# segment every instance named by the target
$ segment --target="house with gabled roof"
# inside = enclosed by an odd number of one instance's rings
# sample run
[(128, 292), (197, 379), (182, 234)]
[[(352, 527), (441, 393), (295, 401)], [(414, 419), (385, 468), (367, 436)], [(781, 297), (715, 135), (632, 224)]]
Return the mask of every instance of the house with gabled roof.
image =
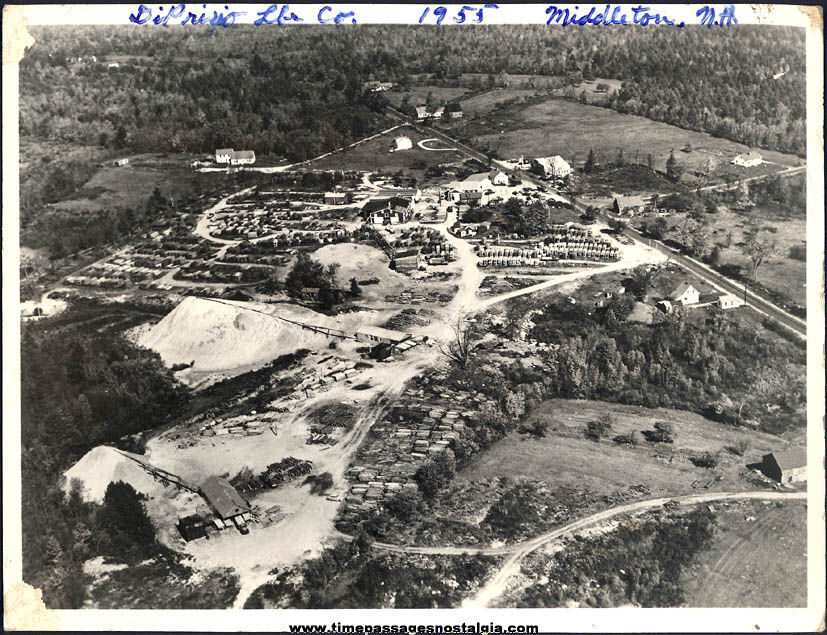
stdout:
[(781, 483), (789, 483), (802, 482), (807, 480), (807, 466), (806, 453), (803, 447), (795, 447), (787, 450), (771, 453), (763, 456), (760, 470), (767, 476)]
[(234, 151), (232, 148), (224, 148), (215, 150), (215, 159), (216, 163), (223, 164), (229, 163), (233, 155)]
[(674, 292), (669, 297), (672, 302), (677, 304), (686, 305), (697, 304), (700, 297), (700, 292), (690, 283), (685, 281), (680, 283)]
[(564, 160), (561, 156), (556, 155), (551, 157), (540, 157), (532, 160), (532, 171), (547, 176), (551, 176), (557, 178), (563, 178), (572, 173), (572, 169), (568, 162)]
[(226, 479), (216, 476), (209, 476), (200, 487), (200, 493), (214, 513), (222, 520), (228, 520), (251, 511), (251, 506)]

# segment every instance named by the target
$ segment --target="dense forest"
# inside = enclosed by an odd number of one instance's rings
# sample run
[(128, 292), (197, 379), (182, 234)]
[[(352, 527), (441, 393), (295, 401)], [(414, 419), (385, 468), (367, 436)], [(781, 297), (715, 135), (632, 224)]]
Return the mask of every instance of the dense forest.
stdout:
[[(582, 304), (571, 305), (563, 297), (554, 301), (533, 317), (532, 337), (558, 346), (549, 354), (542, 380), (553, 395), (577, 398), (596, 399), (654, 407), (668, 407), (691, 410), (732, 425), (754, 425), (767, 432), (777, 434), (803, 429), (806, 420), (804, 412), (806, 354), (802, 348), (738, 323), (723, 313), (714, 314), (701, 325), (695, 324), (680, 313), (669, 315), (650, 326), (625, 321), (633, 307), (633, 298), (622, 296), (594, 312)], [(645, 275), (638, 275), (628, 283), (645, 285)]]
[(140, 496), (128, 484), (112, 484), (102, 505), (84, 502), (75, 488), (67, 498), (58, 486), (63, 471), (97, 444), (113, 444), (123, 437), (163, 424), (186, 402), (188, 392), (166, 370), (157, 354), (131, 345), (118, 336), (109, 334), (83, 335), (44, 331), (35, 325), (23, 328), (21, 358), (21, 404), (23, 571), (25, 581), (41, 589), (47, 606), (55, 608), (79, 608), (87, 598), (87, 586), (81, 569), (85, 560), (99, 556), (117, 555), (123, 562), (139, 562), (148, 556), (168, 553), (156, 542), (154, 530), (143, 508)]
[[(750, 145), (804, 154), (805, 143), (805, 55), (803, 30), (783, 27), (745, 26), (723, 30), (694, 27), (681, 28), (569, 29), (541, 26), (493, 26), (466, 28), (375, 25), (335, 29), (302, 25), (273, 28), (238, 26), (217, 30), (208, 37), (206, 28), (174, 27), (150, 30), (125, 27), (34, 28), (36, 40), (21, 64), (21, 134), (86, 144), (106, 143), (135, 150), (211, 151), (220, 146), (253, 148), (259, 153), (304, 160), (370, 131), (385, 103), (379, 94), (363, 92), (363, 81), (378, 79), (405, 83), (413, 74), (432, 74), (432, 81), (450, 81), (463, 74), (528, 74), (564, 77), (575, 84), (583, 78), (618, 78), (624, 86), (609, 102), (612, 108), (738, 140)], [(107, 61), (118, 61), (118, 68), (108, 68)]]

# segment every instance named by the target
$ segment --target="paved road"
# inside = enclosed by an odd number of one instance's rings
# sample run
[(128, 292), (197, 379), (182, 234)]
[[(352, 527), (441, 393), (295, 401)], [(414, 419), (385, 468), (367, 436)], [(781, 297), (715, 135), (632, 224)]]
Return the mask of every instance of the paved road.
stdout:
[[(648, 242), (651, 246), (668, 255), (671, 259), (720, 290), (733, 294), (743, 299), (745, 295), (744, 285), (734, 282), (699, 262), (682, 254), (658, 241), (649, 239), (633, 228), (628, 227), (623, 231), (626, 235), (643, 242)], [(761, 297), (747, 290), (746, 297), (748, 305), (792, 330), (806, 340), (806, 321), (792, 315)]]
[[(624, 233), (631, 238), (647, 243), (664, 253), (679, 264), (715, 287), (744, 298), (744, 286), (729, 279), (690, 258), (684, 256), (656, 240), (646, 238), (640, 232), (628, 227)], [(747, 290), (748, 305), (794, 331), (800, 336), (806, 339), (806, 321), (791, 315), (767, 300)], [(436, 129), (413, 119), (389, 106), (388, 111), (395, 116), (413, 125), (423, 128), (436, 137), (455, 146), (470, 156), (487, 164), (489, 159), (486, 155), (465, 145)], [(521, 170), (506, 168), (501, 166), (503, 171), (548, 190), (547, 186), (538, 178)], [(785, 170), (780, 174), (787, 176), (805, 170), (806, 165)], [(564, 199), (572, 203), (575, 209), (583, 213), (587, 207), (575, 200)], [(776, 175), (754, 177), (746, 180), (751, 181)]]

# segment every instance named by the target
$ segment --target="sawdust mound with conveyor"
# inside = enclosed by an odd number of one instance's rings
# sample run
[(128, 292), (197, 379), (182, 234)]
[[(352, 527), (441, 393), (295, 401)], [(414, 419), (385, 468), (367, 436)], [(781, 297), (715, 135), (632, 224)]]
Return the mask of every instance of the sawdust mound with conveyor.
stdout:
[(195, 362), (193, 369), (199, 371), (223, 371), (265, 363), (279, 356), (304, 348), (317, 349), (325, 347), (330, 341), (323, 335), (284, 320), (354, 332), (363, 317), (353, 314), (335, 319), (301, 307), (286, 305), (272, 305), (248, 302), (217, 301), (189, 296), (140, 339), (140, 344), (157, 352), (168, 365)]
[(122, 481), (130, 484), (139, 492), (150, 495), (161, 489), (162, 485), (136, 463), (124, 454), (113, 448), (105, 446), (98, 446), (83, 456), (77, 463), (64, 473), (66, 479), (63, 485), (65, 491), (70, 491), (72, 479), (80, 480), (83, 485), (83, 498), (87, 501), (102, 502), (108, 485), (113, 482)]

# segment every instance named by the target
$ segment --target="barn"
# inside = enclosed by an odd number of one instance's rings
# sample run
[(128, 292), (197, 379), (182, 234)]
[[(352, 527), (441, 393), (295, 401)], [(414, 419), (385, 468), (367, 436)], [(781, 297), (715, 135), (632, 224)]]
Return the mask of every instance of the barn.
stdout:
[(760, 469), (766, 476), (775, 480), (781, 483), (788, 483), (805, 482), (807, 479), (806, 456), (804, 448), (797, 447), (782, 451), (776, 452), (765, 455), (763, 457)]
[(201, 486), (200, 493), (217, 517), (222, 520), (237, 520), (244, 514), (248, 514), (251, 510), (250, 505), (226, 479), (211, 475)]

